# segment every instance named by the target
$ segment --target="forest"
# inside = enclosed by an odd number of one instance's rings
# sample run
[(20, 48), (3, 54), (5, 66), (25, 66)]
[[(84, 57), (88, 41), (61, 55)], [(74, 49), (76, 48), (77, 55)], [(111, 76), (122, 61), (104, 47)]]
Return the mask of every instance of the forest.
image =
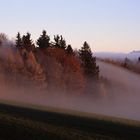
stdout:
[(85, 41), (79, 50), (73, 50), (72, 46), (66, 43), (66, 41), (62, 35), (55, 35), (53, 40), (50, 40), (50, 37), (44, 29), (41, 34), (35, 43), (33, 41), (30, 33), (22, 35), (18, 32), (14, 41), (9, 39), (4, 33), (0, 33), (0, 74), (2, 81), (1, 86), (9, 85), (13, 87), (24, 88), (29, 89), (33, 89), (39, 92), (42, 90), (46, 92), (46, 94), (50, 94), (58, 92), (64, 94), (70, 94), (77, 95), (81, 94), (85, 95), (86, 94), (92, 95), (97, 98), (99, 93), (100, 88), (99, 87), (101, 82), (101, 78), (99, 72), (99, 67), (96, 63), (96, 58), (93, 54), (89, 44)]

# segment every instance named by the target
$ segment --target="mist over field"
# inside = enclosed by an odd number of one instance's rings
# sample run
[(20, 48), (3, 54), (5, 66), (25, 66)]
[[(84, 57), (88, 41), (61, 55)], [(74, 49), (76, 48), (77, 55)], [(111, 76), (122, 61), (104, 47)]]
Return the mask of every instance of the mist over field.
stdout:
[(139, 108), (140, 96), (140, 88), (139, 84), (140, 82), (140, 75), (125, 69), (120, 67), (109, 64), (102, 62), (98, 62), (100, 69), (101, 75), (103, 75), (109, 80), (111, 84), (110, 85), (107, 89), (103, 89), (105, 94), (110, 96), (108, 99), (108, 105), (111, 106), (112, 110), (109, 111), (112, 112), (116, 114), (116, 116), (122, 116), (127, 117), (132, 119), (136, 119), (140, 120), (140, 112)]
[[(101, 114), (132, 119), (140, 120), (140, 112), (139, 108), (140, 96), (140, 92), (139, 94), (140, 88), (139, 84), (140, 82), (140, 76), (138, 75), (114, 66), (100, 62), (98, 62), (100, 67), (101, 73), (102, 75), (106, 76), (111, 83), (112, 83), (109, 87), (105, 87), (104, 85), (101, 86), (102, 90), (101, 97), (100, 99), (96, 99), (89, 97), (85, 95), (82, 96), (78, 95), (79, 96), (73, 95), (68, 95), (62, 94), (56, 91), (55, 93), (51, 94), (46, 94), (46, 91), (38, 91), (31, 89), (22, 89), (18, 87), (14, 87), (6, 86), (0, 87), (1, 92), (0, 99), (1, 100), (14, 101), (25, 104), (27, 103), (30, 104), (38, 105), (55, 107), (65, 109), (70, 109), (85, 112)], [(0, 83), (3, 82), (0, 78)]]
[[(140, 79), (140, 75), (134, 73), (121, 67), (106, 63), (106, 62), (97, 61), (97, 65), (99, 65), (101, 79), (97, 82), (90, 79), (89, 82), (83, 72), (83, 70), (80, 64), (79, 58), (75, 55), (71, 54), (70, 55), (64, 50), (56, 48), (48, 48), (47, 51), (43, 49), (37, 48), (28, 51), (28, 48), (19, 49), (19, 50), (15, 48), (15, 44), (7, 40), (2, 43), (0, 50), (0, 100), (10, 102), (8, 101), (18, 102), (19, 104), (30, 105), (39, 105), (43, 106), (47, 108), (47, 106), (65, 109), (69, 109), (84, 112), (101, 114), (137, 120), (140, 120), (140, 112), (139, 108), (140, 96), (140, 85), (139, 87)], [(92, 60), (94, 61), (97, 59), (93, 58)], [(86, 47), (88, 47), (86, 43)]]

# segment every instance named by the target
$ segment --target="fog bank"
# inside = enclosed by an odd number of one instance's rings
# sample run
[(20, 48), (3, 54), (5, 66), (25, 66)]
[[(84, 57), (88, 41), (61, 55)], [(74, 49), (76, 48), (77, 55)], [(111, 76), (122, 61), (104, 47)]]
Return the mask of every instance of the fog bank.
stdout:
[[(96, 91), (95, 87), (95, 83), (93, 83), (93, 89), (92, 96), (90, 93), (92, 86), (89, 86), (89, 92), (82, 94), (84, 87), (84, 78), (81, 72), (80, 65), (75, 57), (71, 57), (67, 60), (66, 57), (61, 57), (65, 54), (57, 50), (55, 53), (50, 50), (52, 54), (65, 61), (64, 67), (59, 63), (53, 59), (48, 59), (51, 57), (46, 57), (39, 50), (36, 55), (32, 52), (26, 53), (26, 61), (23, 59), (25, 55), (20, 52), (13, 48), (3, 46), (1, 46), (0, 53), (0, 100), (10, 101), (17, 102), (24, 104), (30, 104), (39, 105), (47, 107), (48, 106), (66, 109), (70, 109), (79, 111), (86, 112), (101, 114), (118, 117), (140, 120), (140, 112), (139, 108), (140, 98), (140, 75), (138, 75), (122, 68), (109, 64), (102, 62), (98, 62), (100, 69), (100, 75), (106, 78), (106, 83), (102, 82), (102, 80), (98, 87), (99, 89), (99, 97), (97, 98), (95, 97)], [(67, 85), (69, 85), (67, 89), (68, 92), (63, 92)], [(35, 59), (38, 55), (40, 59)], [(52, 85), (51, 89), (49, 92), (50, 85)], [(45, 66), (40, 64), (45, 63)], [(52, 84), (48, 85), (49, 81)], [(48, 83), (46, 82), (48, 79)]]
[(104, 87), (104, 91), (106, 95), (109, 95), (108, 104), (109, 105), (111, 106), (112, 110), (110, 110), (110, 113), (113, 113), (113, 115), (126, 117), (134, 119), (140, 120), (140, 112), (139, 108), (140, 102), (140, 75), (134, 73), (120, 67), (119, 67), (109, 64), (102, 62), (98, 62), (98, 63), (100, 67), (100, 74), (106, 77), (111, 84), (110, 85), (106, 90)]
[(78, 111), (94, 113), (112, 116), (126, 118), (136, 120), (140, 120), (140, 112), (139, 108), (140, 98), (140, 85), (139, 87), (140, 80), (140, 76), (126, 70), (113, 65), (107, 64), (102, 62), (98, 62), (100, 69), (101, 75), (105, 76), (108, 80), (110, 84), (107, 86), (103, 85), (101, 86), (102, 90), (102, 97), (99, 99), (95, 99), (92, 97), (84, 95), (75, 95), (71, 94), (67, 95), (63, 94), (62, 93), (57, 91), (54, 93), (46, 94), (46, 91), (37, 91), (32, 89), (23, 89), (16, 87), (15, 88), (9, 87), (0, 87), (1, 92), (0, 99), (0, 100), (4, 100), (17, 101), (23, 103), (25, 103), (37, 105), (48, 106), (66, 109), (78, 110)]

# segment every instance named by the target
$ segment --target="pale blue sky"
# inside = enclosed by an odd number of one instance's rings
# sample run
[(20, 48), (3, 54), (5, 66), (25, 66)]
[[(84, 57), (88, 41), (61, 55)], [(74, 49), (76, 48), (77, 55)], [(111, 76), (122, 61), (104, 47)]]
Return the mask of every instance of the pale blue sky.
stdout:
[(81, 46), (85, 40), (88, 42), (94, 51), (107, 51), (124, 52), (128, 52), (134, 50), (140, 50), (140, 0), (0, 0), (0, 32), (3, 32), (9, 35), (9, 37), (14, 37), (19, 30), (23, 34), (28, 31), (32, 33), (32, 37), (35, 41), (41, 33), (43, 29), (46, 29), (49, 35), (53, 38), (53, 35), (58, 34), (62, 34), (69, 44), (70, 43), (75, 48)]

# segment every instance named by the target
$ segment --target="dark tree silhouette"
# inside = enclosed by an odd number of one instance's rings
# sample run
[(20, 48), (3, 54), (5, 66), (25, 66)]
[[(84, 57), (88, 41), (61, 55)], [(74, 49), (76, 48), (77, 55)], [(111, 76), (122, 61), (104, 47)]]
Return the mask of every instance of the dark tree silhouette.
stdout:
[(123, 67), (124, 66), (125, 68), (129, 68), (129, 66), (130, 60), (126, 57), (124, 61)]
[(66, 42), (64, 38), (63, 38), (61, 34), (61, 36), (57, 35), (55, 36), (54, 37), (54, 42), (55, 40), (54, 45), (57, 49), (58, 48), (65, 49), (66, 47)]
[(84, 42), (84, 43), (80, 50), (79, 51), (79, 55), (81, 60), (82, 66), (84, 70), (85, 75), (90, 78), (98, 79), (99, 75), (99, 68), (96, 64), (96, 59), (97, 58), (93, 57), (90, 46), (89, 46), (87, 42)]
[(43, 30), (42, 34), (37, 41), (37, 45), (41, 48), (46, 48), (50, 47), (50, 38), (47, 34), (45, 30)]
[(57, 35), (53, 37), (55, 38), (54, 39), (55, 43), (54, 41), (54, 46), (58, 48), (60, 47), (59, 44), (60, 37), (61, 36)]
[(140, 56), (138, 59), (138, 62), (140, 62)]
[(22, 39), (23, 47), (26, 48), (27, 51), (30, 51), (34, 49), (32, 48), (36, 48), (35, 47), (31, 39), (31, 35), (32, 34), (28, 33), (22, 37)]
[(74, 52), (71, 46), (72, 45), (68, 45), (66, 49), (67, 54), (70, 55), (74, 54)]
[(23, 46), (21, 37), (19, 32), (18, 32), (17, 36), (16, 39), (17, 37), (16, 42), (16, 47), (19, 49), (23, 48), (21, 47)]

